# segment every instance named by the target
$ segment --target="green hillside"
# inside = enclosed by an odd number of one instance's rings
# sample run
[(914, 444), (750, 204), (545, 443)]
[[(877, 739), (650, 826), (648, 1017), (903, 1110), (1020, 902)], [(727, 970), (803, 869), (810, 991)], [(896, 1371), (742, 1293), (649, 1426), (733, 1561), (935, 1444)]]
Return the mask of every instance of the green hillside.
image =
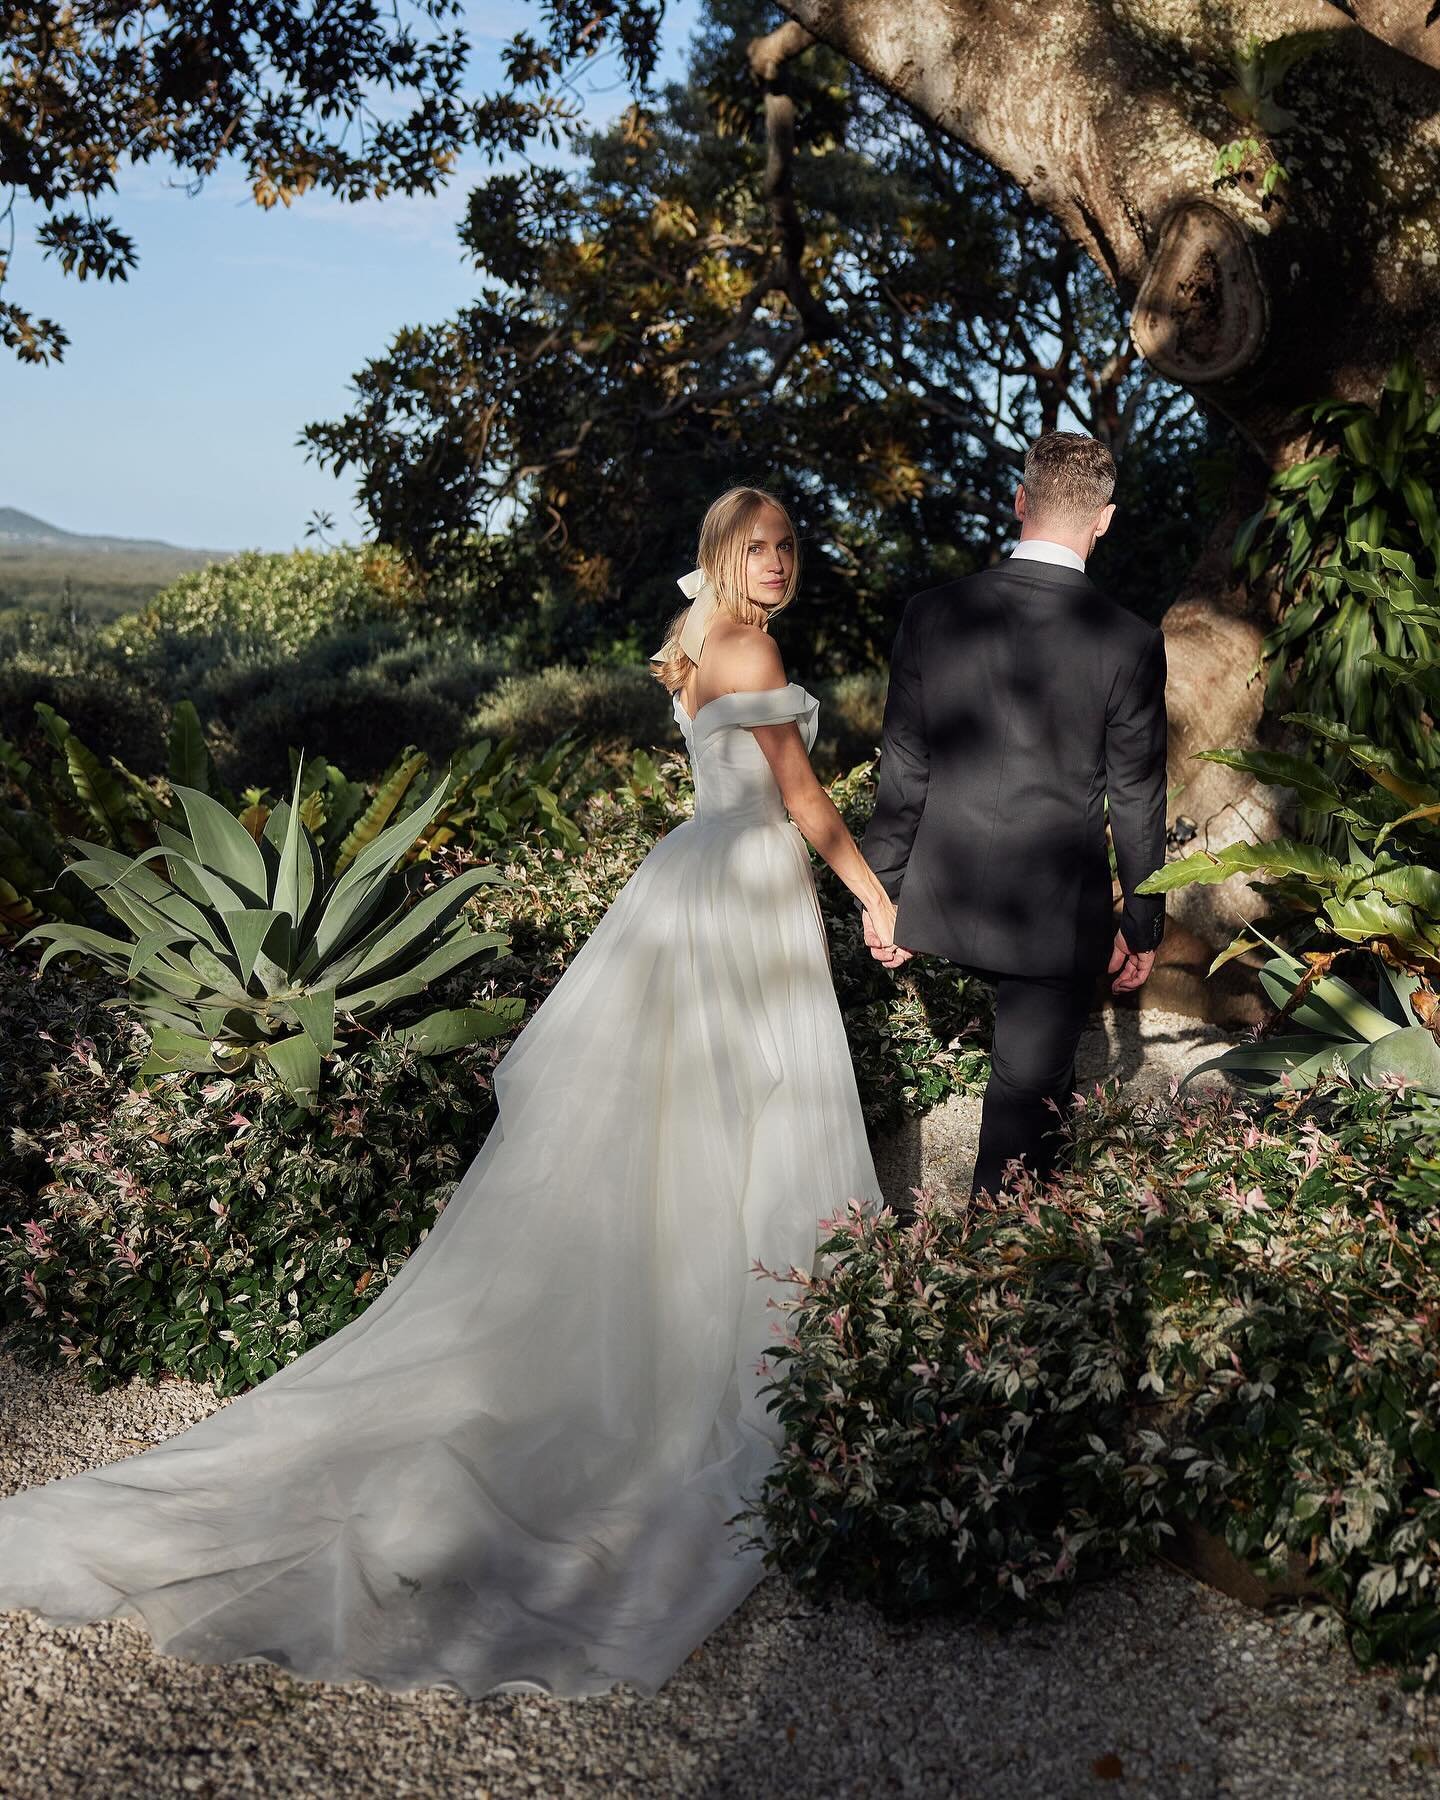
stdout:
[(156, 540), (117, 538), (71, 532), (11, 507), (0, 507), (0, 607), (74, 611), (93, 618), (107, 618), (138, 608), (181, 574), (221, 559), (229, 553), (183, 548)]

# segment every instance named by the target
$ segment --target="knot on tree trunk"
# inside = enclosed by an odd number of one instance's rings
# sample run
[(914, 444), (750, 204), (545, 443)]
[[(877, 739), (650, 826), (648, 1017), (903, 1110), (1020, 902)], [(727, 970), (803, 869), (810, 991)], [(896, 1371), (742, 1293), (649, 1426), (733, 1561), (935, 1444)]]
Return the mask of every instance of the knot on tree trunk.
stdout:
[(1246, 232), (1228, 212), (1213, 202), (1192, 197), (1174, 206), (1161, 222), (1158, 246), (1138, 291), (1131, 326), (1134, 342), (1151, 365), (1171, 379), (1189, 386), (1216, 384), (1229, 379), (1256, 360), (1269, 332), (1266, 290)]

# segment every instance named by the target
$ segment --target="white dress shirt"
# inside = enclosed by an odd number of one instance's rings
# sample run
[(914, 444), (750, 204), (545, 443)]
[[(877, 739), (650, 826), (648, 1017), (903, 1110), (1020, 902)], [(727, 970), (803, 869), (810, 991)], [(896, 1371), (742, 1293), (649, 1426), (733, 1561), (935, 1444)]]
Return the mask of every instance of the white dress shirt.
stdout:
[(1009, 555), (1014, 559), (1043, 561), (1084, 572), (1085, 562), (1077, 553), (1065, 546), (1042, 538), (1029, 538), (1021, 541)]

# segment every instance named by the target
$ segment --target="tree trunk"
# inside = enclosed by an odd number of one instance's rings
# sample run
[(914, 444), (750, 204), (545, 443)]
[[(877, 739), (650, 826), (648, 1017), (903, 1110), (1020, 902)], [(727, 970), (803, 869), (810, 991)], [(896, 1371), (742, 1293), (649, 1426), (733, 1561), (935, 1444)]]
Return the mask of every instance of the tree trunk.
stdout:
[[(1153, 367), (1233, 422), (1257, 453), (1259, 475), (1297, 460), (1304, 442), (1293, 409), (1327, 395), (1372, 401), (1388, 366), (1407, 349), (1433, 379), (1440, 364), (1440, 30), (1424, 26), (1428, 0), (1355, 0), (1356, 19), (1325, 0), (1239, 0), (1223, 9), (1201, 0), (1075, 0), (1042, 10), (1023, 0), (781, 0), (785, 11), (925, 116), (1005, 170), (1088, 251), (1132, 308), (1132, 336)], [(1174, 812), (1193, 818), (1210, 847), (1282, 827), (1273, 792), (1191, 757), (1197, 749), (1253, 743), (1260, 724), (1261, 686), (1253, 677), (1266, 620), (1230, 579), (1228, 549), (1239, 508), (1221, 526), (1163, 620), (1169, 657)], [(1174, 910), (1215, 942), (1255, 909), (1243, 883), (1182, 893)], [(1216, 153), (1236, 144), (1234, 178), (1216, 187)]]

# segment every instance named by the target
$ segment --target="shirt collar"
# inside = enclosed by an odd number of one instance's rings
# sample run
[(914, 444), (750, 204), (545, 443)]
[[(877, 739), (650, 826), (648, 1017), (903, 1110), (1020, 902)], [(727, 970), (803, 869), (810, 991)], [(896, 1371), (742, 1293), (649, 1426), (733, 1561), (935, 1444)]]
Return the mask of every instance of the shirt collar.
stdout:
[(1076, 553), (1067, 547), (1043, 538), (1031, 538), (1020, 541), (1010, 554), (1012, 559), (1035, 560), (1070, 568), (1081, 572), (1085, 571), (1085, 561)]

